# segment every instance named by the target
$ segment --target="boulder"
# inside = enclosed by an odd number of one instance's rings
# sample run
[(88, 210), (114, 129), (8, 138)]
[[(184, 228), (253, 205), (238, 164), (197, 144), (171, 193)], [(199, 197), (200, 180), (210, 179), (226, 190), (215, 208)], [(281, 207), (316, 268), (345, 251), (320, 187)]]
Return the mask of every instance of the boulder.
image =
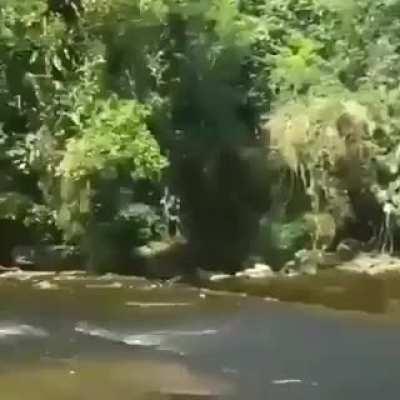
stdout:
[(299, 274), (295, 260), (291, 260), (287, 262), (286, 262), (282, 269), (279, 272), (281, 276), (290, 277), (292, 277)]
[(131, 250), (130, 257), (132, 267), (132, 272), (149, 278), (158, 279), (170, 279), (190, 273), (192, 269), (189, 260), (187, 246), (185, 242), (175, 241), (171, 242), (169, 241), (161, 242), (153, 241), (144, 246), (136, 247)]
[(171, 243), (165, 242), (152, 241), (145, 245), (136, 247), (132, 249), (131, 254), (132, 258), (137, 258), (150, 259), (153, 257), (155, 257), (163, 252), (168, 250), (171, 246)]
[(353, 259), (358, 255), (362, 248), (362, 244), (357, 240), (349, 238), (350, 239), (345, 239), (340, 242), (337, 247), (336, 252), (341, 261), (345, 262)]
[(337, 268), (338, 270), (357, 274), (361, 273), (366, 274), (373, 276), (382, 275), (390, 273), (400, 273), (400, 259), (389, 255), (390, 254), (383, 254), (364, 253), (360, 253), (350, 261), (340, 264)]
[(222, 281), (233, 277), (233, 275), (222, 273), (224, 272), (219, 272), (209, 271), (198, 268), (196, 271), (197, 278), (201, 281), (208, 282), (206, 281), (215, 282)]
[(78, 248), (74, 246), (60, 245), (43, 245), (39, 246), (16, 246), (12, 251), (12, 257), (14, 265), (21, 267), (22, 269), (41, 270), (63, 270), (78, 269), (81, 267), (82, 263), (81, 255)]
[(318, 269), (318, 264), (320, 257), (319, 251), (315, 250), (301, 250), (295, 253), (295, 259), (296, 267), (299, 272), (303, 274), (309, 274), (313, 275), (317, 273)]
[(269, 278), (274, 276), (274, 273), (270, 266), (260, 263), (256, 263), (253, 268), (249, 268), (244, 270), (237, 273), (236, 272), (236, 277), (242, 278), (253, 279), (262, 279)]
[(56, 284), (52, 282), (47, 280), (42, 280), (44, 281), (40, 281), (34, 284), (33, 286), (35, 289), (44, 290), (55, 290), (59, 289), (59, 286)]
[(280, 271), (281, 275), (288, 276), (292, 276), (297, 274), (301, 274), (312, 275), (322, 270), (333, 268), (340, 264), (341, 261), (339, 257), (336, 253), (328, 252), (321, 250), (316, 249), (310, 250), (303, 249), (295, 253), (294, 259), (286, 263)]

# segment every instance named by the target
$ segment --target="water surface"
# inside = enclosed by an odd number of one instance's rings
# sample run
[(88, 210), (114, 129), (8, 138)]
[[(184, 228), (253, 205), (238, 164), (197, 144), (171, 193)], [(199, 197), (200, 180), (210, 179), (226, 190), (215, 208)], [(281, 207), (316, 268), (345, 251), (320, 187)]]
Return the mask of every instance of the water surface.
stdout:
[(331, 311), (321, 308), (281, 303), (237, 295), (220, 294), (179, 285), (160, 285), (139, 279), (114, 277), (94, 278), (62, 274), (21, 277), (3, 276), (0, 280), (0, 375), (1, 399), (10, 400), (96, 399), (101, 400), (116, 399), (123, 400), (164, 398), (159, 393), (176, 393), (174, 398), (191, 398), (177, 393), (196, 393), (198, 399), (212, 394), (220, 396), (213, 398), (295, 400), (351, 400), (396, 399), (400, 388), (400, 325), (391, 316), (370, 316), (366, 314)]

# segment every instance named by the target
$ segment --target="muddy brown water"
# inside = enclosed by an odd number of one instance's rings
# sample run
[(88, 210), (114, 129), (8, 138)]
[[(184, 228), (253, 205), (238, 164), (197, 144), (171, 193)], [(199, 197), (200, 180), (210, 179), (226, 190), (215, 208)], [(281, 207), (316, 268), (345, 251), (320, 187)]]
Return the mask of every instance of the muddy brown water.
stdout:
[(220, 398), (256, 400), (348, 400), (394, 399), (400, 395), (400, 319), (396, 312), (371, 315), (357, 311), (333, 311), (322, 307), (283, 303), (233, 294), (224, 294), (178, 285), (161, 285), (138, 279), (111, 276), (100, 278), (66, 274), (49, 275), (3, 274), (0, 279), (0, 400), (86, 400), (203, 399)]

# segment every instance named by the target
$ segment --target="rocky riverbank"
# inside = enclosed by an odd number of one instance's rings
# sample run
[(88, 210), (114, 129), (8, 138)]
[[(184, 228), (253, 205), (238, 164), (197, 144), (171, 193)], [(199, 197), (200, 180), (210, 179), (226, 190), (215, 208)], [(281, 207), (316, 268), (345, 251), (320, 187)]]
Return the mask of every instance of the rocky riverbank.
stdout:
[[(216, 295), (227, 292), (260, 297), (272, 300), (320, 305), (343, 310), (355, 310), (373, 313), (397, 312), (400, 305), (400, 259), (384, 255), (362, 253), (351, 261), (342, 263), (334, 267), (319, 270), (313, 272), (285, 271), (275, 272), (267, 266), (262, 264), (257, 264), (252, 268), (231, 275), (200, 270), (194, 275), (187, 276), (179, 275), (177, 269), (172, 279), (165, 279), (165, 273), (162, 280), (156, 279), (153, 271), (152, 280), (148, 281), (156, 286), (163, 285), (169, 286), (181, 282), (197, 287), (205, 295)], [(0, 273), (2, 279), (33, 280), (35, 288), (39, 290), (57, 290), (59, 281), (81, 279), (88, 275), (84, 272), (34, 272), (24, 271), (18, 268), (3, 268)], [(119, 288), (118, 282), (122, 277), (113, 274), (104, 276), (103, 283), (104, 287)]]
[[(356, 251), (347, 244), (340, 245), (335, 253), (302, 250), (279, 271), (275, 271), (266, 264), (256, 262), (251, 267), (232, 274), (210, 271), (195, 267), (194, 260), (190, 261), (185, 243), (150, 243), (147, 247), (136, 249), (132, 256), (133, 264), (132, 274), (141, 276), (151, 280), (169, 282), (183, 282), (199, 287), (218, 291), (239, 293), (291, 302), (318, 304), (338, 309), (363, 311), (377, 313), (387, 312), (398, 300), (400, 304), (400, 258), (380, 253)], [(18, 268), (11, 270), (7, 268), (2, 269), (3, 276), (11, 275), (23, 277), (22, 270), (51, 271), (60, 272), (67, 269), (73, 269), (75, 264), (78, 268), (79, 255), (70, 248), (55, 247), (51, 249), (36, 249), (20, 248), (15, 251)], [(45, 289), (54, 287), (46, 282), (37, 282), (38, 288)]]
[(232, 275), (220, 274), (211, 274), (201, 270), (198, 274), (200, 285), (214, 289), (237, 292), (291, 302), (297, 302), (322, 305), (338, 309), (349, 310), (360, 310), (375, 313), (383, 313), (389, 311), (391, 307), (400, 301), (400, 259), (383, 254), (361, 253), (350, 261), (342, 262), (329, 268), (315, 269), (308, 268), (304, 270), (292, 270), (288, 269), (277, 272), (265, 265), (257, 264), (252, 268)]

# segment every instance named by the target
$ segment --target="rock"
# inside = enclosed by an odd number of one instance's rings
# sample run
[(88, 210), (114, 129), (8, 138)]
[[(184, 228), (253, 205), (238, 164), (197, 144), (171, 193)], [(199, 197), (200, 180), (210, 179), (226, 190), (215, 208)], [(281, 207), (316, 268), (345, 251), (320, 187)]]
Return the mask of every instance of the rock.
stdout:
[(202, 269), (198, 268), (196, 272), (198, 277), (201, 281), (205, 281), (216, 282), (224, 280), (230, 278), (232, 278), (232, 275), (227, 274), (220, 272), (219, 273), (207, 271)]
[(340, 264), (341, 261), (339, 256), (335, 253), (329, 252), (321, 252), (320, 255), (318, 263), (318, 268), (321, 269), (328, 269), (333, 268)]
[(85, 285), (86, 288), (91, 289), (121, 289), (123, 286), (124, 285), (120, 282), (111, 282), (113, 283), (97, 284), (89, 284)]
[(10, 272), (19, 272), (20, 270), (20, 268), (16, 267), (8, 267), (0, 266), (0, 274)]
[(165, 242), (157, 242), (153, 241), (155, 242), (150, 242), (146, 245), (138, 247), (136, 247), (132, 250), (131, 255), (134, 258), (145, 258), (147, 259), (159, 255), (160, 253), (169, 249), (171, 245), (171, 243)]
[(12, 251), (12, 257), (14, 264), (21, 266), (29, 266), (33, 267), (35, 264), (35, 251), (33, 247), (23, 246), (17, 246), (19, 247), (15, 247)]
[(320, 254), (321, 252), (317, 250), (304, 250), (306, 249), (296, 252), (295, 257), (296, 266), (298, 271), (303, 274), (311, 275), (315, 275), (318, 271), (318, 267), (321, 255)]
[(59, 286), (56, 284), (49, 281), (41, 281), (33, 285), (34, 288), (42, 290), (55, 290), (59, 289)]
[(16, 246), (12, 252), (12, 257), (14, 264), (24, 269), (30, 269), (34, 270), (41, 269), (51, 270), (76, 269), (81, 266), (82, 263), (81, 256), (77, 247), (73, 246), (59, 245), (46, 245), (44, 246)]
[(400, 259), (391, 256), (387, 254), (380, 254), (360, 253), (358, 256), (351, 260), (342, 264), (337, 267), (338, 270), (343, 271), (354, 273), (359, 273), (371, 275), (373, 276), (378, 275), (382, 275), (388, 273), (395, 272), (400, 273)]
[(26, 271), (19, 269), (11, 269), (10, 271), (1, 273), (0, 276), (1, 279), (6, 279), (21, 281), (28, 281), (34, 279), (43, 279), (47, 278), (56, 279), (54, 276), (56, 272), (48, 271)]
[(231, 278), (233, 276), (226, 274), (215, 274), (211, 276), (210, 279), (212, 282), (216, 282)]
[(260, 279), (273, 277), (275, 275), (270, 266), (269, 266), (265, 264), (264, 264), (259, 263), (255, 264), (253, 268), (249, 268), (243, 271), (236, 273), (236, 277), (252, 279)]
[(165, 242), (151, 242), (144, 246), (134, 248), (131, 252), (130, 257), (133, 268), (133, 273), (142, 275), (149, 278), (158, 279), (172, 279), (186, 274), (191, 270), (188, 266), (187, 251), (186, 243), (177, 241), (171, 242), (167, 241)]
[(340, 259), (335, 253), (327, 252), (318, 249), (312, 250), (306, 250), (304, 249), (297, 252), (294, 260), (286, 264), (282, 272), (286, 272), (286, 275), (291, 272), (293, 273), (308, 274), (316, 274), (318, 271), (333, 268), (339, 264), (340, 264)]
[(349, 261), (355, 258), (357, 255), (361, 250), (362, 246), (360, 242), (354, 239), (349, 238), (344, 240), (343, 240), (339, 243), (337, 247), (336, 252), (341, 261)]
[(62, 271), (58, 273), (54, 280), (61, 281), (71, 281), (75, 280), (86, 279), (87, 277), (87, 272), (85, 271), (67, 270), (69, 271)]
[(288, 261), (280, 271), (280, 275), (287, 276), (285, 277), (290, 277), (298, 275), (299, 273), (297, 269), (296, 261), (294, 260), (290, 260), (292, 261)]
[(87, 275), (86, 271), (78, 270), (72, 270), (68, 271), (64, 271), (60, 272), (59, 276), (64, 277), (68, 277), (66, 278), (73, 277), (83, 277)]
[(318, 271), (318, 267), (316, 264), (309, 262), (311, 263), (306, 263), (302, 265), (301, 269), (301, 273), (303, 274), (310, 275), (316, 275)]

